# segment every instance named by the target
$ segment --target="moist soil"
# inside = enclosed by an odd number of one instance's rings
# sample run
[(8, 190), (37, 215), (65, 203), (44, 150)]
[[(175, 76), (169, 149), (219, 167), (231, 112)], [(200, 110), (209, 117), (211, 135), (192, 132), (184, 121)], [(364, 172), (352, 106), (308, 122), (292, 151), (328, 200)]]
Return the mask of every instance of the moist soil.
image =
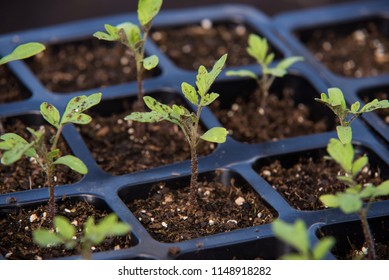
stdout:
[(6, 66), (0, 66), (0, 104), (18, 101), (26, 99), (30, 97), (31, 95), (28, 91), (17, 79)]
[[(47, 211), (47, 206), (43, 205), (35, 208), (26, 208), (18, 207), (16, 210), (9, 213), (0, 213), (0, 246), (0, 252), (6, 259), (50, 259), (78, 255), (78, 249), (66, 250), (63, 246), (52, 248), (41, 248), (33, 243), (32, 232), (39, 228), (49, 228), (49, 222), (45, 218)], [(107, 215), (107, 212), (99, 209), (92, 205), (84, 201), (74, 201), (67, 199), (58, 203), (58, 207), (56, 215), (60, 215), (68, 218), (71, 223), (76, 226), (77, 231), (76, 235), (79, 239), (82, 234), (83, 226), (89, 216), (94, 216), (96, 224), (102, 218)], [(119, 237), (109, 237), (100, 245), (94, 247), (93, 252), (98, 252), (112, 250), (117, 250), (130, 247), (134, 244), (131, 235)]]
[(334, 73), (348, 77), (354, 77), (358, 78), (362, 77), (375, 76), (389, 72), (389, 37), (380, 30), (380, 22), (371, 20), (359, 23), (355, 23), (348, 25), (340, 25), (333, 28), (318, 29), (314, 31), (309, 31), (309, 35), (302, 35), (304, 43), (313, 53), (318, 60), (326, 65)]
[[(336, 175), (342, 174), (341, 168), (333, 161), (325, 159), (322, 157), (318, 158), (306, 157), (300, 157), (297, 162), (291, 166), (284, 166), (280, 160), (276, 160), (268, 165), (258, 168), (258, 173), (277, 191), (286, 199), (291, 206), (299, 210), (315, 210), (326, 209), (319, 199), (320, 196), (326, 194), (333, 194), (344, 191), (347, 187), (345, 184), (341, 183), (336, 179)], [(363, 184), (368, 182), (378, 186), (382, 181), (380, 171), (373, 168), (364, 168), (357, 179), (358, 182)]]
[[(45, 187), (45, 175), (38, 164), (26, 158), (21, 159), (12, 165), (6, 166), (0, 163), (0, 194), (27, 190), (37, 188)], [(0, 131), (0, 135), (4, 133), (11, 132), (18, 134), (28, 141), (32, 138), (26, 128), (26, 124), (17, 118), (4, 119), (2, 126), (3, 126), (2, 131)], [(58, 165), (56, 168), (56, 185), (62, 185), (74, 183), (81, 179), (81, 175), (73, 171), (69, 168), (63, 165)], [(71, 154), (71, 151), (62, 138), (59, 139), (58, 147), (63, 155)], [(49, 143), (50, 139), (55, 133), (54, 128), (48, 125), (45, 125), (46, 135), (46, 143)], [(27, 126), (37, 130), (40, 126), (32, 125), (27, 125)], [(2, 151), (0, 151), (0, 158), (2, 155)]]
[[(164, 183), (157, 184), (152, 187), (148, 197), (145, 199), (136, 199), (127, 203), (128, 207), (148, 231), (152, 237), (161, 242), (178, 242), (195, 238), (252, 226), (269, 223), (276, 217), (275, 212), (266, 207), (255, 192), (247, 187), (236, 186), (233, 179), (229, 187), (218, 181), (213, 181), (201, 180), (198, 185), (197, 200), (197, 205), (192, 203), (189, 199), (190, 187), (184, 184), (178, 188), (170, 187)], [(202, 243), (197, 245), (201, 247)]]
[[(208, 69), (212, 67), (217, 60), (223, 55), (228, 53), (227, 66), (240, 66), (255, 63), (255, 60), (248, 55), (246, 49), (248, 45), (248, 35), (254, 32), (248, 27), (242, 24), (234, 23), (213, 23), (208, 20), (203, 20), (201, 24), (185, 26), (174, 28), (159, 29), (152, 32), (151, 37), (155, 43), (159, 46), (160, 50), (168, 56), (178, 67), (190, 70), (197, 70), (200, 65), (204, 66)], [(271, 48), (271, 52), (276, 52), (276, 59), (279, 59), (281, 55)]]
[[(102, 115), (95, 112), (89, 112), (93, 118), (92, 122), (86, 126), (79, 127), (82, 136), (96, 161), (103, 170), (113, 175), (121, 175), (164, 165), (171, 163), (184, 161), (190, 158), (190, 152), (189, 145), (180, 128), (172, 123), (165, 121), (153, 124), (147, 124), (124, 120), (124, 117), (134, 111), (131, 107), (137, 103), (133, 104), (122, 113), (112, 113), (108, 115)], [(211, 153), (215, 147), (214, 143), (205, 142), (201, 142), (198, 148), (199, 155), (205, 155)], [(138, 135), (143, 128), (144, 133)]]
[(332, 129), (325, 115), (320, 119), (313, 121), (311, 109), (306, 105), (302, 103), (296, 103), (293, 98), (292, 90), (285, 88), (282, 97), (272, 94), (268, 95), (266, 106), (261, 109), (253, 91), (248, 100), (238, 96), (235, 101), (226, 109), (220, 100), (216, 100), (211, 106), (213, 112), (225, 128), (229, 130), (230, 136), (239, 141), (249, 143), (257, 143), (269, 141), (274, 141), (286, 138), (324, 132)]
[[(362, 96), (363, 102), (366, 103), (367, 103), (375, 99), (382, 100), (388, 100), (389, 98), (389, 91), (385, 91), (379, 91), (375, 93), (368, 96)], [(389, 125), (389, 108), (384, 109), (376, 110), (374, 113), (378, 115), (385, 123)]]
[[(136, 67), (130, 51), (120, 43), (100, 41), (96, 38), (74, 42), (64, 43), (47, 46), (45, 51), (27, 60), (28, 65), (46, 88), (51, 91), (61, 93), (69, 93), (89, 89), (121, 84), (136, 80)], [(145, 79), (158, 74), (158, 70), (154, 70), (150, 72), (145, 70)]]

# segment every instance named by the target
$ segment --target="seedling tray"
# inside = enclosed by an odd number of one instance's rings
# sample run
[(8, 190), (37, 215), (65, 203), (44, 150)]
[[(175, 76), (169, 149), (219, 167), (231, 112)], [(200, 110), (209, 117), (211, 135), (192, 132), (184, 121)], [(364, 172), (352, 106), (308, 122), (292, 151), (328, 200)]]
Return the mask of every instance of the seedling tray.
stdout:
[[(153, 24), (155, 30), (180, 27), (200, 23), (204, 18), (214, 23), (230, 22), (247, 25), (253, 31), (266, 37), (280, 58), (300, 54), (306, 59), (291, 68), (285, 81), (276, 80), (272, 91), (281, 93), (286, 86), (293, 92), (297, 102), (302, 102), (312, 107), (314, 121), (320, 116), (326, 117), (327, 129), (319, 133), (311, 133), (269, 141), (249, 142), (237, 139), (230, 135), (225, 143), (217, 145), (212, 153), (199, 157), (200, 178), (213, 178), (216, 170), (222, 174), (220, 179), (228, 186), (232, 178), (237, 182), (255, 191), (266, 206), (277, 217), (291, 223), (299, 218), (304, 220), (309, 228), (310, 239), (314, 245), (323, 234), (333, 233), (332, 228), (351, 222), (357, 224), (357, 216), (346, 215), (335, 209), (311, 210), (297, 210), (256, 171), (259, 167), (276, 159), (292, 160), (300, 155), (309, 154), (321, 157), (330, 138), (335, 137), (333, 117), (330, 112), (312, 100), (332, 86), (344, 87), (348, 102), (358, 99), (357, 92), (374, 85), (383, 86), (385, 76), (349, 80), (335, 75), (317, 62), (313, 57), (292, 34), (296, 30), (315, 24), (319, 25), (336, 20), (334, 12), (308, 11), (303, 14), (286, 15), (278, 17), (275, 22), (260, 12), (248, 6), (236, 5), (221, 5), (213, 7), (173, 11), (162, 11)], [(55, 193), (58, 203), (64, 197), (76, 200), (83, 200), (107, 211), (116, 213), (121, 220), (131, 225), (132, 244), (130, 248), (92, 254), (95, 259), (276, 259), (292, 249), (274, 237), (270, 223), (192, 239), (184, 241), (167, 243), (156, 240), (127, 206), (132, 200), (147, 198), (152, 185), (162, 182), (176, 186), (188, 181), (190, 176), (190, 162), (186, 160), (130, 173), (116, 175), (104, 169), (96, 160), (78, 128), (73, 125), (64, 127), (63, 136), (73, 154), (83, 160), (90, 172), (77, 182), (56, 187)], [(42, 120), (38, 113), (40, 103), (46, 101), (53, 104), (63, 112), (65, 105), (71, 98), (81, 94), (89, 94), (99, 91), (103, 92), (103, 102), (93, 110), (107, 115), (117, 110), (117, 106), (135, 99), (137, 94), (136, 83), (132, 81), (102, 87), (77, 90), (65, 93), (49, 91), (24, 61), (10, 63), (7, 67), (31, 95), (24, 100), (0, 104), (0, 118), (6, 121), (10, 118), (28, 119), (30, 123), (40, 124)], [(39, 41), (49, 46), (92, 39), (92, 34), (103, 27), (105, 23), (116, 24), (126, 21), (136, 22), (135, 13), (84, 21), (10, 34), (0, 37), (0, 55), (8, 53), (18, 44), (30, 41)], [(182, 99), (181, 82), (194, 83), (196, 72), (179, 67), (166, 54), (162, 53), (156, 43), (149, 41), (146, 47), (146, 53), (158, 55), (160, 61), (157, 71), (144, 81), (145, 94), (171, 100)], [(361, 151), (371, 155), (372, 164), (383, 170), (384, 177), (388, 177), (389, 152), (387, 144), (381, 138), (388, 140), (388, 131), (379, 131), (379, 138), (365, 122), (357, 120), (353, 123), (354, 142)], [(0, 217), (20, 208), (46, 203), (48, 199), (48, 190), (43, 187), (24, 191), (0, 194)], [(223, 103), (233, 102), (238, 90), (250, 92), (251, 82), (243, 79), (224, 76), (226, 70), (246, 68), (260, 74), (257, 66), (250, 64), (226, 67), (214, 85), (215, 91), (219, 92)], [(343, 13), (343, 19), (348, 20), (361, 15), (363, 6), (363, 14), (382, 13), (389, 6), (382, 1), (332, 8)], [(389, 201), (374, 202), (369, 214), (369, 219), (376, 220), (389, 216)], [(222, 125), (213, 110), (205, 108), (200, 123), (206, 128)], [(327, 259), (337, 258), (334, 254), (329, 253)], [(67, 258), (79, 259), (80, 255)], [(374, 121), (366, 117), (367, 122)], [(6, 258), (4, 253), (0, 259)]]

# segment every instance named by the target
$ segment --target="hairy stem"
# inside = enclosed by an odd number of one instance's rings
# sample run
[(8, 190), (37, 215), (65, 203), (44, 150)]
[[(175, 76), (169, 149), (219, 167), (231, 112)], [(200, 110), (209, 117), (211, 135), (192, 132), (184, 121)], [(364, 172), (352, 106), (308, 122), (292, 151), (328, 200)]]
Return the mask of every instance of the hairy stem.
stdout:
[(269, 86), (268, 88), (269, 79), (268, 75), (264, 74), (263, 75), (261, 79), (262, 80), (258, 80), (258, 84), (260, 88), (260, 90), (258, 98), (257, 98), (260, 105), (260, 108), (264, 109), (266, 106), (267, 100), (269, 93)]
[(58, 142), (61, 134), (62, 132), (63, 127), (61, 124), (58, 128), (56, 133), (53, 139), (53, 141), (50, 151), (52, 151), (56, 149), (57, 147)]
[(196, 205), (197, 203), (197, 199), (198, 179), (198, 161), (196, 149), (196, 146), (190, 145), (191, 153), (191, 172), (190, 191), (190, 200), (192, 205)]
[(373, 239), (368, 222), (367, 217), (367, 209), (365, 208), (363, 208), (359, 214), (362, 225), (363, 234), (368, 248), (368, 259), (372, 260), (376, 259), (376, 255), (374, 242)]

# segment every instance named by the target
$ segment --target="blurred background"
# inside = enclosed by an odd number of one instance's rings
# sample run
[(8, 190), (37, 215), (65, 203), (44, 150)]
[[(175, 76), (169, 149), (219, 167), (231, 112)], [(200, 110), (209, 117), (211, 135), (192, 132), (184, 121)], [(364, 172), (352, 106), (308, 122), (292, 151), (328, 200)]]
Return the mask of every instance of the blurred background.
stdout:
[[(61, 23), (77, 20), (130, 12), (136, 11), (138, 0), (67, 0), (63, 1), (47, 0), (37, 0), (33, 1), (23, 0), (15, 0), (7, 1), (3, 0), (1, 3), (1, 9), (2, 15), (0, 27), (0, 33), (6, 33)], [(222, 0), (164, 0), (162, 10), (183, 8), (228, 3), (234, 3), (247, 4), (255, 7), (270, 16), (287, 11), (304, 9), (339, 3), (352, 2), (358, 2), (355, 0), (257, 0)]]

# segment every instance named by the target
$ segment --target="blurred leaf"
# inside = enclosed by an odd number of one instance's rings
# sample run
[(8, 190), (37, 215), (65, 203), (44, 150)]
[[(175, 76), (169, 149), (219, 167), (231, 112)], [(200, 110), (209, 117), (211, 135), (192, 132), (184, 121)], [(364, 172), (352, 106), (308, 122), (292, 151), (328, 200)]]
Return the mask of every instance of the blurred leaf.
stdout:
[(145, 26), (150, 23), (159, 12), (162, 5), (163, 0), (139, 0), (138, 5), (138, 11), (137, 9), (138, 17), (139, 21), (142, 26)]
[(307, 256), (309, 252), (309, 240), (306, 226), (304, 222), (300, 219), (296, 220), (294, 224), (288, 224), (279, 219), (278, 219), (273, 222), (272, 229), (274, 233), (277, 237), (293, 247), (298, 250), (300, 254)]
[(18, 46), (9, 54), (0, 59), (0, 65), (16, 60), (19, 60), (27, 58), (37, 54), (44, 50), (45, 50), (45, 46), (43, 44), (35, 42), (32, 42), (28, 43), (22, 44)]
[(151, 55), (153, 56), (146, 57), (143, 61), (143, 65), (146, 70), (150, 70), (154, 68), (158, 65), (159, 61), (158, 57), (155, 55)]
[(74, 226), (70, 223), (68, 219), (62, 216), (56, 216), (54, 219), (54, 225), (58, 234), (64, 238), (66, 240), (71, 240), (76, 233), (76, 230)]
[(203, 134), (200, 138), (206, 141), (210, 142), (219, 143), (223, 143), (226, 141), (226, 137), (228, 133), (228, 132), (225, 128), (219, 127), (216, 127), (212, 128)]
[(257, 75), (253, 72), (248, 70), (246, 70), (242, 69), (244, 70), (239, 70), (235, 71), (231, 70), (226, 72), (227, 77), (228, 76), (232, 76), (245, 77), (251, 78), (256, 80), (257, 79)]

